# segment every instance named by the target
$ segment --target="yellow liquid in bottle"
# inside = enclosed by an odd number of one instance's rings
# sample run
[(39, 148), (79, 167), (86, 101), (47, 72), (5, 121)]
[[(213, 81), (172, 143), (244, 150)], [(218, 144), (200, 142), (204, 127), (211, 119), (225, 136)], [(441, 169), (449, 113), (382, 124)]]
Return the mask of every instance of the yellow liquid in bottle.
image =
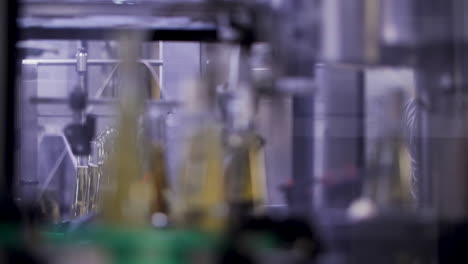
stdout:
[(99, 207), (100, 182), (101, 176), (100, 168), (97, 165), (91, 164), (89, 166), (89, 195), (88, 210), (91, 212), (97, 212)]
[(225, 200), (224, 199), (224, 186), (222, 162), (223, 151), (221, 143), (221, 136), (220, 131), (212, 127), (208, 127), (196, 132), (189, 140), (185, 155), (185, 159), (181, 174), (179, 185), (180, 197), (175, 209), (176, 220), (179, 224), (193, 226), (208, 230), (218, 230), (223, 227), (225, 218), (224, 211)]
[(73, 217), (80, 217), (84, 215), (88, 212), (88, 189), (89, 183), (88, 170), (88, 166), (78, 166), (77, 169), (76, 180), (75, 197), (73, 207)]

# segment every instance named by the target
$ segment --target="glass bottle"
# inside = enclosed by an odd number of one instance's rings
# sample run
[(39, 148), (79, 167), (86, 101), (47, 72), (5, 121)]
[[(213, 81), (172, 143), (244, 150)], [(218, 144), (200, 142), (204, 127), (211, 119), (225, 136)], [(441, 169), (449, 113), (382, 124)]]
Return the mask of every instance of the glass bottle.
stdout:
[(88, 211), (91, 213), (95, 213), (98, 211), (99, 203), (99, 196), (101, 173), (98, 162), (99, 161), (98, 157), (100, 148), (100, 143), (97, 139), (91, 142), (92, 146), (92, 153), (89, 158), (88, 163), (89, 182), (88, 203)]
[(89, 179), (87, 161), (87, 157), (78, 156), (77, 159), (76, 185), (75, 188), (74, 202), (72, 207), (73, 213), (73, 217), (78, 218), (83, 216), (88, 213), (88, 201)]

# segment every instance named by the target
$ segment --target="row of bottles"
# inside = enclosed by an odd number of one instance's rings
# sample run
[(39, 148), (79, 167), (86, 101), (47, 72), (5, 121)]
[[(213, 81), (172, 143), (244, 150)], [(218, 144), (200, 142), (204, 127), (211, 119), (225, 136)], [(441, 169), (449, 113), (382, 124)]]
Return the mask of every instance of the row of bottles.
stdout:
[(77, 157), (77, 165), (76, 182), (74, 200), (72, 207), (72, 213), (73, 217), (78, 218), (91, 213), (97, 213), (102, 205), (102, 194), (108, 189), (110, 177), (104, 173), (105, 169), (105, 165), (113, 146), (113, 140), (116, 134), (116, 130), (112, 128), (107, 128), (101, 133), (97, 135), (91, 143), (92, 147), (92, 154), (88, 157)]
[(97, 156), (89, 159), (87, 164), (79, 164), (77, 175), (77, 188), (74, 209), (76, 218), (88, 213), (99, 212), (106, 224), (132, 226), (163, 226), (194, 227), (209, 230), (218, 230), (224, 227), (227, 220), (235, 218), (258, 207), (264, 202), (266, 195), (262, 141), (249, 126), (253, 115), (254, 101), (248, 87), (242, 87), (231, 109), (247, 109), (247, 111), (232, 111), (233, 126), (228, 125), (226, 121), (216, 115), (216, 94), (207, 84), (195, 83), (185, 85), (184, 96), (177, 114), (179, 129), (183, 135), (179, 144), (181, 157), (177, 163), (175, 175), (168, 175), (166, 155), (168, 150), (163, 137), (158, 140), (150, 139), (142, 132), (147, 123), (154, 124), (155, 120), (144, 118), (148, 112), (145, 106), (145, 96), (139, 92), (138, 72), (134, 62), (137, 58), (136, 43), (131, 40), (126, 40), (123, 57), (121, 83), (121, 100), (119, 106), (116, 130), (96, 138)]
[(75, 199), (73, 206), (73, 215), (77, 218), (93, 213), (101, 213), (107, 223), (134, 223), (140, 225), (151, 224), (159, 226), (167, 226), (169, 222), (174, 225), (189, 227), (195, 226), (214, 230), (222, 227), (226, 219), (236, 217), (246, 209), (258, 208), (264, 201), (266, 194), (263, 150), (261, 138), (254, 133), (248, 131), (240, 132), (223, 129), (219, 122), (204, 116), (187, 115), (183, 125), (185, 132), (181, 162), (173, 186), (169, 187), (169, 179), (166, 156), (167, 149), (163, 141), (149, 140), (142, 137), (141, 129), (126, 131), (124, 127), (117, 129), (107, 129), (92, 141), (93, 151), (90, 157), (79, 157), (77, 171)]

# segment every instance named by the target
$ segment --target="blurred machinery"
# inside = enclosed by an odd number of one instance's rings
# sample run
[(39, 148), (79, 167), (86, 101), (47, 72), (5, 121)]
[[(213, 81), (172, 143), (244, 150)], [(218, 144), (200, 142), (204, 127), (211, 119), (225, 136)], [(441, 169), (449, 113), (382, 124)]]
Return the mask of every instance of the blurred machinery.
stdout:
[(187, 0), (11, 1), (0, 2), (2, 34), (0, 50), (5, 58), (0, 66), (1, 98), (0, 160), (1, 182), (0, 263), (8, 263), (338, 263), (467, 263), (468, 171), (465, 160), (467, 128), (465, 77), (468, 2), (461, 0)]

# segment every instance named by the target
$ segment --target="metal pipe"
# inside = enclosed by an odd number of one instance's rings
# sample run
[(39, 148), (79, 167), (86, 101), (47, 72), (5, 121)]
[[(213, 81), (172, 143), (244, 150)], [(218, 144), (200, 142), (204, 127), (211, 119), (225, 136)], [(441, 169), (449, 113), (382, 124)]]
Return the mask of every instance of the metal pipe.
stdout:
[[(66, 104), (70, 103), (68, 98), (60, 97), (30, 97), (30, 102), (34, 104)], [(105, 105), (118, 104), (120, 100), (112, 99), (101, 99), (91, 98), (89, 99), (88, 100), (88, 104), (93, 105)], [(152, 106), (163, 107), (171, 108), (176, 107), (180, 104), (179, 103), (175, 101), (156, 101), (150, 100), (149, 99), (148, 104)]]
[[(29, 64), (49, 66), (76, 66), (76, 59), (24, 59), (21, 64)], [(110, 59), (87, 59), (87, 66), (95, 66), (106, 65), (117, 64), (121, 62), (120, 60)], [(148, 64), (154, 66), (162, 66), (164, 61), (158, 60), (150, 59), (148, 60), (140, 60), (137, 62)]]
[(78, 74), (80, 82), (81, 89), (83, 89), (87, 94), (88, 90), (87, 80), (88, 72), (88, 60), (87, 45), (85, 41), (81, 41), (80, 48), (79, 48), (77, 53), (76, 54), (76, 71)]
[[(81, 92), (84, 94), (88, 94), (88, 65), (87, 63), (88, 59), (87, 46), (88, 46), (86, 41), (80, 41), (79, 47), (77, 52), (75, 56), (76, 60), (76, 71), (78, 75), (79, 82), (79, 86), (75, 86), (75, 92)], [(73, 120), (77, 123), (81, 123), (81, 121), (85, 119), (85, 106), (81, 109), (73, 109), (73, 106), (72, 109), (74, 112), (74, 116)]]
[(163, 1), (151, 2), (145, 1), (144, 3), (132, 5), (122, 4), (114, 4), (110, 1), (104, 2), (85, 2), (81, 1), (77, 3), (63, 3), (42, 1), (31, 3), (25, 3), (21, 5), (21, 13), (23, 16), (36, 17), (52, 17), (56, 16), (63, 17), (71, 17), (82, 16), (83, 14), (90, 15), (123, 15), (146, 16), (180, 16), (205, 17), (220, 12), (233, 10), (242, 6), (242, 4), (232, 1), (216, 4), (204, 2), (184, 1), (177, 1), (169, 2)]
[[(48, 114), (38, 114), (38, 117), (41, 118), (71, 118), (72, 116), (72, 114), (70, 113), (66, 114), (68, 113), (51, 114), (47, 113)], [(93, 113), (93, 115), (99, 118), (99, 117), (106, 118), (111, 118), (119, 116), (116, 114), (98, 113)]]

